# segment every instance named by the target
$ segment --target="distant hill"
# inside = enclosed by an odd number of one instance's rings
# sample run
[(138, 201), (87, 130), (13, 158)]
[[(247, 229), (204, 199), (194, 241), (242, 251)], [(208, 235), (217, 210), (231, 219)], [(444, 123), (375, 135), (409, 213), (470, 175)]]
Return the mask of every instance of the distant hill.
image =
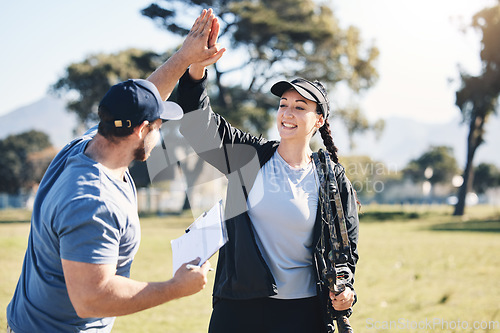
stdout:
[(4, 138), (12, 134), (18, 134), (33, 129), (41, 131), (48, 134), (53, 145), (58, 148), (62, 147), (74, 137), (73, 132), (77, 124), (77, 118), (75, 114), (67, 112), (65, 106), (65, 101), (52, 96), (47, 96), (42, 99), (34, 103), (14, 110), (4, 115), (0, 116), (0, 138)]
[[(356, 136), (356, 149), (350, 152), (346, 129), (335, 119), (331, 120), (335, 143), (339, 147), (341, 155), (359, 154), (367, 155), (375, 160), (384, 162), (393, 170), (402, 170), (411, 159), (417, 158), (432, 145), (445, 145), (453, 147), (455, 157), (462, 169), (465, 165), (466, 152), (467, 126), (461, 125), (459, 119), (447, 123), (431, 124), (418, 122), (408, 118), (391, 117), (386, 120), (386, 127), (380, 139), (376, 140), (373, 134), (368, 134)], [(12, 134), (17, 134), (32, 129), (36, 129), (46, 133), (50, 136), (52, 144), (58, 148), (62, 147), (74, 137), (74, 130), (77, 124), (77, 120), (75, 115), (66, 111), (64, 101), (52, 96), (48, 96), (28, 106), (19, 108), (7, 114), (0, 117), (0, 139)], [(479, 147), (475, 159), (475, 163), (486, 162), (500, 166), (500, 150), (498, 146), (500, 142), (500, 116), (493, 116), (487, 125), (486, 143)]]
[[(416, 121), (406, 118), (392, 117), (385, 120), (387, 126), (378, 141), (372, 133), (356, 136), (356, 147), (353, 151), (349, 151), (346, 128), (332, 120), (334, 139), (341, 150), (340, 154), (352, 154), (367, 155), (375, 160), (385, 162), (392, 170), (401, 170), (412, 159), (420, 157), (430, 146), (443, 145), (452, 147), (460, 168), (465, 167), (467, 141), (468, 127), (461, 123), (459, 119), (444, 123), (431, 124)], [(478, 149), (474, 158), (475, 164), (483, 162), (492, 163), (500, 167), (500, 150), (498, 146), (500, 142), (500, 116), (494, 116), (487, 122), (485, 141)]]

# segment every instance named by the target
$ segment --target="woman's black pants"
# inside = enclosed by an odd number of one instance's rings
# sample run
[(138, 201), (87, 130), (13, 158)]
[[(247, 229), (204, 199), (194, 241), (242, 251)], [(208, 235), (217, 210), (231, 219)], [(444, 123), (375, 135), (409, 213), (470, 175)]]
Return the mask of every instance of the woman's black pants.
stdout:
[(318, 296), (300, 299), (289, 299), (285, 300), (272, 298), (263, 298), (247, 300), (239, 300), (217, 299), (214, 305), (209, 327), (209, 333), (318, 333), (323, 332), (322, 315)]

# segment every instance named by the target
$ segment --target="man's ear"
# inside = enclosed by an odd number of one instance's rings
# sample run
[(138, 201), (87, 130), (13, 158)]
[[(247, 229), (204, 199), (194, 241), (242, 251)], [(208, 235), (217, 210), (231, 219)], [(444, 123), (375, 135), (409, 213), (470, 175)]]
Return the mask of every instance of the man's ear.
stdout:
[(143, 139), (148, 133), (148, 125), (150, 124), (149, 121), (145, 120), (144, 122), (139, 125), (135, 127), (134, 131), (135, 135), (137, 135), (139, 139)]

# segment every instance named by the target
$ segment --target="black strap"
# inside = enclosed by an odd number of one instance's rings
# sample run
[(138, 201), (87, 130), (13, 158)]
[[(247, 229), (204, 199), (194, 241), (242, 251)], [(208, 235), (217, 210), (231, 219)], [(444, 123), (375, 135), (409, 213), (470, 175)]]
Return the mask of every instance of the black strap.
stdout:
[(343, 250), (349, 250), (350, 246), (348, 235), (343, 208), (337, 181), (332, 167), (331, 168), (332, 163), (329, 154), (325, 152), (325, 164), (328, 171), (329, 176), (328, 178), (333, 187), (333, 194), (336, 208), (338, 216), (340, 236), (342, 243), (341, 245)]
[[(336, 293), (342, 292), (345, 288), (345, 282), (350, 279), (351, 274), (347, 264), (350, 254), (350, 247), (339, 188), (334, 174), (331, 161), (328, 154), (320, 149), (318, 153), (313, 153), (312, 158), (315, 163), (320, 183), (319, 205), (321, 210), (322, 223), (326, 224), (328, 228), (321, 227), (322, 233), (321, 240), (324, 247), (326, 241), (325, 236), (325, 231), (329, 233), (329, 237), (331, 250), (327, 255), (330, 265), (326, 264), (325, 271), (321, 274), (326, 281), (329, 290)], [(328, 296), (326, 304), (326, 311), (323, 313), (325, 321), (325, 328), (328, 333), (333, 333), (336, 331), (332, 320), (336, 321), (339, 333), (353, 333), (353, 331), (348, 318), (353, 310), (338, 311), (334, 310)], [(333, 213), (332, 201), (334, 202), (336, 214)]]
[[(350, 246), (343, 208), (337, 181), (333, 171), (332, 164), (328, 153), (321, 149), (316, 153), (311, 154), (315, 163), (320, 183), (320, 201), (324, 215), (329, 226), (330, 232), (330, 236), (332, 240), (333, 258), (335, 263), (347, 263), (350, 251)], [(333, 212), (332, 201), (334, 202), (335, 208), (335, 215)]]

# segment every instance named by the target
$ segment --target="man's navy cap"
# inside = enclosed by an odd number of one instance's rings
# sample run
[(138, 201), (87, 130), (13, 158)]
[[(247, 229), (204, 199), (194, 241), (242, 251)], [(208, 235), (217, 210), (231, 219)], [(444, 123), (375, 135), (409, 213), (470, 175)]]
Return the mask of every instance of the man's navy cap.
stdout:
[(110, 115), (114, 117), (113, 123), (115, 127), (134, 127), (140, 124), (146, 120), (152, 122), (158, 119), (167, 120), (177, 120), (183, 118), (183, 112), (180, 106), (173, 102), (167, 101), (163, 101), (156, 86), (150, 81), (139, 79), (129, 79), (129, 80), (119, 83), (111, 87), (101, 101), (100, 106), (104, 107)]
[(274, 84), (271, 88), (271, 92), (276, 96), (281, 97), (285, 91), (290, 89), (294, 89), (303, 97), (314, 102), (318, 103), (321, 107), (322, 112), (324, 117), (327, 118), (329, 115), (329, 104), (328, 99), (326, 95), (322, 90), (319, 85), (303, 78), (297, 78), (289, 82), (287, 81), (280, 81)]

